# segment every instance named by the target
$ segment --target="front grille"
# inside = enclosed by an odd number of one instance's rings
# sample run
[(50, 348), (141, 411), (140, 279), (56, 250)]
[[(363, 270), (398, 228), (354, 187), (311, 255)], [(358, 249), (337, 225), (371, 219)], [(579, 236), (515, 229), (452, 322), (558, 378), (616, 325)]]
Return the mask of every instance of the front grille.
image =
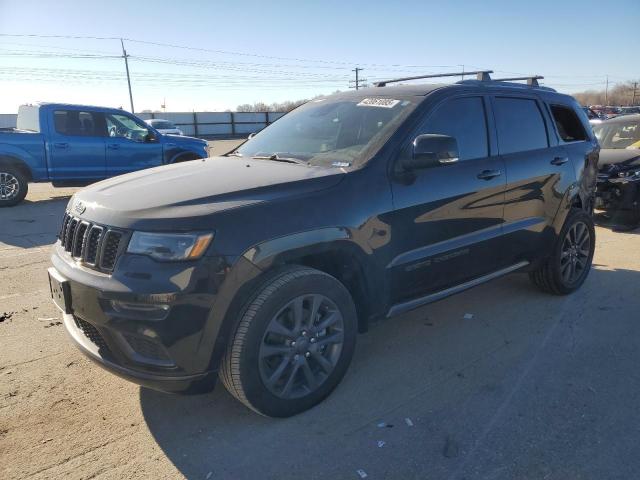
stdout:
[(74, 320), (77, 327), (92, 343), (98, 347), (100, 353), (108, 352), (108, 347), (102, 336), (95, 327), (91, 324), (79, 318), (74, 316)]
[(105, 236), (102, 258), (100, 265), (104, 270), (113, 270), (117, 257), (122, 237), (122, 233), (117, 231), (109, 230)]
[(123, 231), (112, 229), (83, 220), (66, 213), (58, 236), (62, 246), (72, 257), (92, 268), (108, 272), (112, 271), (122, 250), (125, 233)]

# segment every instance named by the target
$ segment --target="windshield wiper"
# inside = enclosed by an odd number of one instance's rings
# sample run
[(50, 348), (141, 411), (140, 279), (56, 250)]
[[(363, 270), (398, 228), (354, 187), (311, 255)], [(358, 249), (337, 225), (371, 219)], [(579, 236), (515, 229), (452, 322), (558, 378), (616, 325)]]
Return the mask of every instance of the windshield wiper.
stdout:
[(253, 159), (266, 160), (270, 160), (283, 162), (292, 163), (303, 165), (308, 165), (308, 162), (297, 158), (289, 157), (282, 157), (275, 153), (271, 155), (257, 155), (252, 157)]

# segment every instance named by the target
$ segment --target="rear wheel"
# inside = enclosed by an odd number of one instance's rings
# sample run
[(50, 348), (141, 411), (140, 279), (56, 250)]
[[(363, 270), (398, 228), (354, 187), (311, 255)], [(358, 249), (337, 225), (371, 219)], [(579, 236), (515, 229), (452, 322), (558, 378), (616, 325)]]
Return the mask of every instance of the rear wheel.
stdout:
[(0, 207), (4, 207), (13, 206), (21, 202), (26, 196), (28, 189), (28, 181), (24, 174), (18, 169), (9, 165), (0, 165)]
[(559, 235), (552, 255), (536, 270), (529, 274), (532, 281), (545, 292), (561, 295), (569, 294), (578, 289), (585, 280), (591, 267), (595, 246), (595, 230), (592, 217), (582, 210), (573, 210), (567, 219)]
[(338, 280), (320, 271), (303, 267), (290, 267), (265, 283), (255, 298), (248, 303), (223, 360), (220, 376), (229, 392), (250, 408), (264, 415), (278, 417), (287, 417), (311, 408), (330, 394), (344, 376), (352, 357), (356, 342), (357, 323), (355, 307), (348, 291)]

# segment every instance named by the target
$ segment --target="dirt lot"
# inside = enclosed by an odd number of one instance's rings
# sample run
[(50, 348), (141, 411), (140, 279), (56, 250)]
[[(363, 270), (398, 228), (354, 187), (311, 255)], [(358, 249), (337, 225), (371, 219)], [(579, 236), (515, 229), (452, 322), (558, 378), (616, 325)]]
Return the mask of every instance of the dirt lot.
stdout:
[(25, 204), (0, 211), (0, 478), (55, 478), (332, 479), (410, 479), (414, 478), (455, 479), (587, 479), (638, 478), (640, 461), (640, 231), (619, 234), (599, 227), (594, 268), (582, 290), (569, 297), (550, 297), (535, 290), (524, 275), (513, 275), (375, 326), (369, 333), (359, 336), (355, 360), (343, 383), (325, 403), (292, 419), (277, 420), (258, 417), (230, 397), (221, 385), (210, 395), (187, 397), (167, 395), (141, 388), (109, 374), (83, 357), (67, 340), (58, 311), (50, 301), (46, 274), (49, 252), (71, 190), (52, 189), (49, 185), (34, 185)]

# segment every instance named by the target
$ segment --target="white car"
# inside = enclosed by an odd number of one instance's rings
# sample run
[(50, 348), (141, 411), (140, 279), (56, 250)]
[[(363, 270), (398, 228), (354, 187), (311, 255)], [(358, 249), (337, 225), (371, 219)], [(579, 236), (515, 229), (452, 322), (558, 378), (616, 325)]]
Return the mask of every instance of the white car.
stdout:
[(163, 134), (176, 135), (182, 136), (184, 135), (183, 131), (179, 129), (176, 125), (171, 122), (167, 120), (161, 119), (151, 119), (145, 120), (146, 123), (154, 128)]

